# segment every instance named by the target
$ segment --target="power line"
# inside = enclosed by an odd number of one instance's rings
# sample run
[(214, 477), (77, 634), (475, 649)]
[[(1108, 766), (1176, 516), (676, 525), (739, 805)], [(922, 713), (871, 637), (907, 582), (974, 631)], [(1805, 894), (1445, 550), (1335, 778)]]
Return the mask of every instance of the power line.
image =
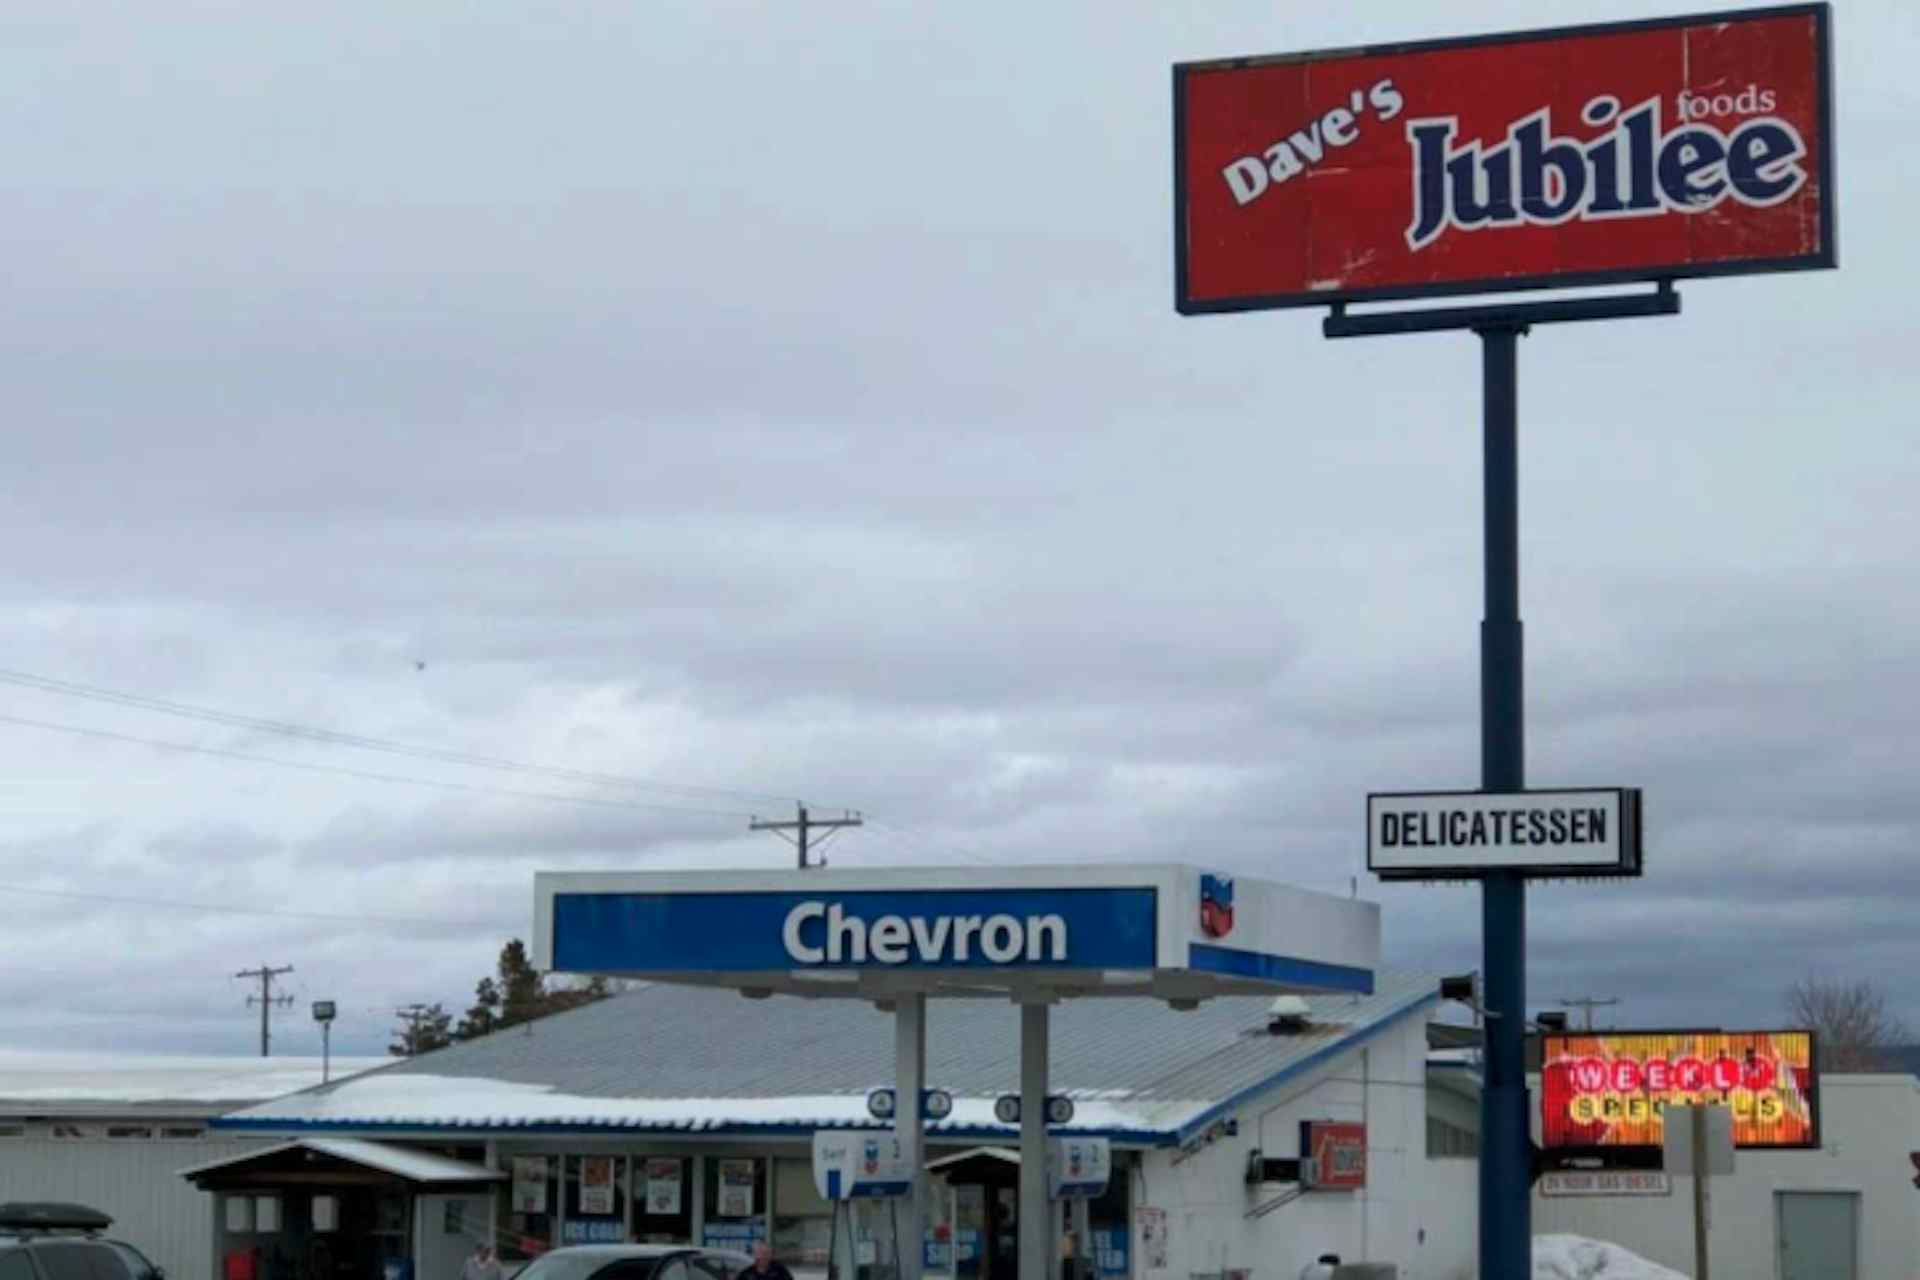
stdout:
[(958, 846), (945, 843), (942, 838), (927, 830), (909, 824), (867, 816), (867, 821), (873, 826), (906, 838), (910, 843), (910, 847), (944, 855), (955, 856), (980, 866), (996, 866), (994, 860)]
[(0, 668), (0, 681), (49, 693), (141, 709), (211, 723), (316, 742), (510, 772), (535, 774), (607, 786), (699, 796), (789, 802), (791, 797), (739, 789), (660, 782), (617, 774), (542, 765), (524, 761), (412, 744), (285, 721), (230, 712)]
[(0, 893), (28, 895), (78, 901), (245, 916), (253, 916), (361, 924), (424, 925), (451, 928), (486, 929), (515, 928), (500, 922), (377, 915), (366, 913), (330, 913), (228, 905), (0, 884)]
[(273, 757), (226, 749), (149, 738), (117, 732), (0, 714), (1, 723), (140, 745), (160, 749), (270, 765), (297, 770), (461, 792), (596, 807), (729, 818), (754, 817), (750, 811), (713, 809), (532, 791), (439, 780)]

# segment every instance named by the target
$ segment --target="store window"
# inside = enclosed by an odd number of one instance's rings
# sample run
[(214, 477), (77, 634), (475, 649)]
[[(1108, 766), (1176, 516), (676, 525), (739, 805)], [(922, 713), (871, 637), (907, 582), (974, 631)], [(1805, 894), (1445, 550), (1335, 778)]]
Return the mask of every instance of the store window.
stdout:
[(686, 1243), (692, 1240), (693, 1158), (688, 1156), (641, 1156), (632, 1158), (632, 1223), (634, 1240), (647, 1243)]
[(802, 1269), (823, 1273), (830, 1260), (834, 1220), (832, 1203), (819, 1195), (814, 1182), (811, 1158), (783, 1158), (775, 1159), (774, 1217), (772, 1240), (775, 1256), (796, 1272)]
[(1427, 1119), (1427, 1158), (1476, 1158), (1479, 1154), (1478, 1133), (1452, 1124), (1439, 1117), (1429, 1115)]
[(1084, 1242), (1081, 1252), (1087, 1270), (1104, 1280), (1114, 1280), (1131, 1275), (1130, 1188), (1133, 1163), (1124, 1157), (1114, 1159), (1111, 1176), (1106, 1190), (1089, 1204), (1090, 1241)]
[(602, 1154), (565, 1156), (565, 1214), (562, 1227), (563, 1244), (625, 1242), (626, 1157)]
[(704, 1213), (703, 1247), (749, 1251), (766, 1233), (765, 1213), (769, 1163), (764, 1157), (710, 1157), (705, 1160), (703, 1185)]
[(955, 1275), (967, 1278), (980, 1276), (985, 1255), (985, 1239), (988, 1228), (988, 1189), (979, 1185), (958, 1185), (950, 1189), (950, 1268)]
[(547, 1155), (514, 1155), (508, 1163), (509, 1180), (500, 1185), (499, 1194), (503, 1201), (500, 1221), (504, 1224), (498, 1246), (501, 1259), (506, 1262), (522, 1262), (542, 1254), (554, 1244), (558, 1213), (561, 1157)]

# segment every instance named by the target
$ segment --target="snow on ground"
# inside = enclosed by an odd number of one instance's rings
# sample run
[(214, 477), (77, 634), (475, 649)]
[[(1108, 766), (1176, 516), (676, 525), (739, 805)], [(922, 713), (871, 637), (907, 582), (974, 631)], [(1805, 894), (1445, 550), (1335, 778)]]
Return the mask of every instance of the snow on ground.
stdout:
[(1535, 1237), (1533, 1243), (1533, 1280), (1688, 1280), (1684, 1274), (1653, 1263), (1617, 1245), (1573, 1235), (1556, 1234)]

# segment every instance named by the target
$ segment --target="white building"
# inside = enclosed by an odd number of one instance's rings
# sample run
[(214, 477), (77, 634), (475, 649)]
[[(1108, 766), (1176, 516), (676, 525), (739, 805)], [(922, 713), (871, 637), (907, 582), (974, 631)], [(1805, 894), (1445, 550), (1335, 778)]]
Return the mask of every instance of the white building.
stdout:
[[(1820, 1147), (1807, 1150), (1739, 1150), (1733, 1176), (1710, 1179), (1710, 1262), (1714, 1276), (1791, 1280), (1920, 1280), (1920, 1198), (1911, 1153), (1920, 1152), (1920, 1079), (1904, 1074), (1824, 1076), (1820, 1081)], [(1667, 1186), (1664, 1194), (1648, 1195), (1534, 1195), (1535, 1232), (1567, 1232), (1626, 1244), (1644, 1257), (1689, 1275), (1695, 1269), (1691, 1179), (1654, 1176), (1653, 1187)]]
[[(222, 1112), (320, 1083), (320, 1059), (180, 1057), (0, 1051), (0, 1201), (57, 1200), (85, 1203), (115, 1218), (114, 1234), (133, 1243), (174, 1278), (202, 1280), (215, 1274), (203, 1199), (176, 1176), (178, 1169), (198, 1162), (257, 1149), (260, 1141), (247, 1135), (212, 1132), (208, 1121)], [(346, 1060), (333, 1063), (336, 1078), (384, 1060)]]
[[(867, 1003), (654, 986), (241, 1111), (215, 1122), (219, 1133), (274, 1139), (273, 1147), (197, 1168), (192, 1179), (208, 1190), (221, 1252), (302, 1258), (314, 1247), (313, 1199), (329, 1195), (328, 1219), (355, 1218), (383, 1240), (335, 1248), (410, 1259), (419, 1280), (435, 1280), (487, 1234), (512, 1258), (570, 1241), (653, 1237), (736, 1247), (767, 1236), (795, 1270), (824, 1269), (832, 1209), (813, 1189), (809, 1143), (816, 1128), (870, 1126), (864, 1094), (892, 1077), (893, 1019)], [(1303, 1020), (1271, 1018), (1269, 997), (1225, 996), (1181, 1012), (1156, 999), (1068, 1001), (1053, 1010), (1050, 1038), (1053, 1087), (1076, 1101), (1067, 1132), (1108, 1137), (1116, 1154), (1113, 1184), (1091, 1207), (1092, 1265), (1100, 1279), (1176, 1280), (1240, 1272), (1265, 1280), (1290, 1280), (1319, 1253), (1398, 1263), (1403, 1280), (1456, 1280), (1471, 1270), (1476, 1163), (1456, 1147), (1430, 1158), (1426, 1027), (1438, 998), (1435, 976), (1381, 971), (1370, 994), (1311, 996)], [(940, 1000), (927, 1015), (927, 1081), (955, 1096), (953, 1115), (928, 1127), (929, 1188), (923, 1256), (930, 1276), (1004, 1280), (1012, 1273), (1018, 1131), (993, 1119), (993, 1100), (1017, 1084), (1017, 1020), (1004, 1000)], [(1304, 1190), (1293, 1178), (1305, 1120), (1364, 1124), (1365, 1186), (1351, 1190)], [(850, 1273), (858, 1280), (885, 1256), (884, 1227)], [(1275, 1181), (1248, 1181), (1255, 1151), (1269, 1161)], [(269, 1200), (272, 1232), (226, 1229), (259, 1224), (259, 1201)]]

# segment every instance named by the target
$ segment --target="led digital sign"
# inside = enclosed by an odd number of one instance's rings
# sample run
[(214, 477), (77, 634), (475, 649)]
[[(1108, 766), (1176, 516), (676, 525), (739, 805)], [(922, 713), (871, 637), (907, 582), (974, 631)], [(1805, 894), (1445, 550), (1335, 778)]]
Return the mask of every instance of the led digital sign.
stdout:
[(1664, 1134), (1663, 1113), (1668, 1105), (1724, 1105), (1732, 1110), (1735, 1146), (1745, 1148), (1803, 1148), (1819, 1146), (1818, 1076), (1814, 1064), (1814, 1035), (1807, 1031), (1677, 1031), (1543, 1036), (1541, 1081), (1542, 1145), (1547, 1149), (1574, 1150), (1661, 1146)]

